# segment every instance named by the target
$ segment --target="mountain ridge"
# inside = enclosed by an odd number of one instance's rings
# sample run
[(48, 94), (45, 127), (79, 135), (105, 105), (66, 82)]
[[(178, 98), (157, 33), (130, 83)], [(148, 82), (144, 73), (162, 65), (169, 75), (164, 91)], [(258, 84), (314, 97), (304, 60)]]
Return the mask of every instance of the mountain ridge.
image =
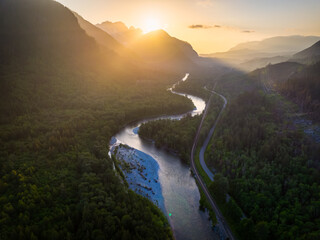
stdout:
[[(270, 63), (278, 64), (280, 59), (289, 59), (296, 53), (308, 47), (314, 43), (320, 40), (320, 36), (306, 36), (295, 35), (291, 36), (278, 36), (264, 39), (260, 41), (253, 41), (249, 42), (241, 43), (233, 47), (225, 52), (220, 52), (209, 54), (201, 54), (201, 56), (216, 58), (242, 70), (249, 71), (255, 70), (251, 67), (253, 66), (259, 68), (263, 67)], [(251, 62), (255, 59), (259, 60), (254, 63)], [(268, 58), (270, 59), (268, 62)]]
[(319, 61), (320, 61), (320, 41), (317, 42), (311, 46), (293, 55), (292, 59), (290, 60), (295, 61), (302, 63), (309, 64), (313, 64)]
[(95, 25), (95, 26), (109, 34), (118, 41), (123, 44), (126, 45), (130, 43), (134, 40), (142, 35), (142, 30), (138, 28), (131, 27), (127, 27), (124, 23), (120, 21), (116, 22), (105, 21), (103, 22)]
[(252, 41), (241, 43), (235, 46), (228, 50), (228, 51), (232, 51), (247, 48), (247, 49), (263, 51), (270, 52), (297, 52), (302, 50), (314, 43), (320, 40), (320, 36), (308, 36), (294, 35), (290, 35), (288, 36), (277, 36), (264, 39), (260, 41)]
[(96, 27), (77, 13), (73, 11), (73, 13), (77, 19), (80, 27), (90, 36), (94, 38), (99, 44), (106, 47), (111, 50), (116, 51), (116, 52), (122, 49), (124, 47), (119, 42), (110, 35), (104, 31)]
[[(93, 38), (89, 37), (85, 32), (78, 24), (77, 20), (73, 14), (65, 7), (58, 2), (34, 0), (24, 1), (19, 0), (9, 1), (3, 0), (0, 4), (0, 58), (4, 61), (10, 61), (10, 59), (24, 59), (35, 55), (49, 59), (54, 57), (63, 61), (67, 59), (82, 60), (87, 57), (93, 57), (99, 50), (97, 45)], [(40, 20), (45, 18), (45, 22)]]

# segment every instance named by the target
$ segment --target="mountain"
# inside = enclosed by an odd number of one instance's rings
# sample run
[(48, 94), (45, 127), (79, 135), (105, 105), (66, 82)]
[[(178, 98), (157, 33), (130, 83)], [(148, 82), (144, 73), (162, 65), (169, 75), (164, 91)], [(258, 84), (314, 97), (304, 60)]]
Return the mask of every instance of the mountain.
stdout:
[(57, 2), (45, 0), (30, 0), (26, 1), (18, 0), (4, 0), (0, 2), (0, 62), (8, 62), (14, 59), (27, 59), (37, 57), (52, 61), (75, 62), (87, 62), (88, 60), (99, 56), (99, 48), (94, 39), (88, 36), (83, 29), (80, 28), (77, 21), (72, 12)]
[(116, 39), (116, 40), (125, 45), (129, 44), (130, 43), (142, 35), (142, 31), (141, 29), (132, 27), (128, 28), (124, 23), (120, 22), (112, 22), (106, 21), (104, 22), (96, 25), (97, 27), (106, 32)]
[(197, 53), (190, 44), (173, 37), (163, 30), (159, 30), (143, 34), (141, 30), (133, 27), (128, 28), (123, 22), (117, 22), (113, 23), (108, 21), (95, 25), (103, 30), (122, 43), (133, 52), (143, 61), (145, 65), (151, 68), (162, 69), (172, 71), (184, 71), (195, 66), (197, 62), (201, 65), (210, 65), (215, 61), (211, 61), (200, 59)]
[(141, 67), (142, 66), (141, 61), (137, 55), (132, 51), (128, 48), (119, 42), (109, 34), (91, 23), (83, 18), (78, 14), (74, 12), (73, 13), (77, 19), (80, 26), (84, 31), (85, 29), (86, 34), (95, 39), (96, 42), (101, 46), (108, 51), (115, 53), (116, 54), (113, 58), (113, 62), (115, 59), (120, 57), (122, 62), (127, 66), (129, 65), (133, 65), (137, 68)]
[(236, 51), (236, 50), (245, 49), (259, 52), (274, 53), (285, 52), (290, 53), (294, 53), (302, 50), (320, 40), (320, 37), (316, 36), (279, 36), (275, 37), (269, 38), (259, 41), (255, 41), (243, 43), (241, 43), (230, 49), (229, 52)]
[(263, 67), (270, 63), (277, 63), (277, 58), (288, 59), (291, 57), (292, 53), (284, 52), (273, 53), (267, 52), (262, 52), (250, 49), (239, 49), (226, 52), (220, 52), (212, 54), (201, 54), (201, 56), (205, 57), (218, 59), (226, 63), (231, 65), (236, 68), (247, 71), (253, 71), (252, 66), (259, 68)]
[(320, 120), (320, 100), (319, 96), (320, 88), (320, 82), (319, 78), (320, 74), (320, 41), (319, 41), (302, 51), (295, 54), (293, 56), (289, 61), (276, 64), (270, 64), (264, 68), (258, 69), (250, 73), (250, 75), (262, 82), (266, 86), (275, 89), (292, 100), (297, 103), (304, 112), (308, 112), (312, 118), (318, 121)]
[(157, 30), (143, 35), (131, 44), (130, 48), (134, 49), (135, 51), (145, 58), (151, 61), (177, 60), (181, 60), (183, 61), (190, 60), (198, 58), (198, 54), (192, 47), (189, 43), (180, 40), (176, 38), (172, 37), (166, 32), (163, 30)]
[(292, 76), (286, 81), (279, 85), (280, 92), (288, 97), (298, 104), (304, 112), (308, 112), (310, 116), (320, 122), (320, 77), (319, 79), (320, 73), (320, 61), (315, 64), (310, 66), (305, 67), (302, 71)]
[(92, 37), (96, 40), (96, 42), (102, 46), (103, 46), (112, 51), (118, 52), (123, 51), (123, 45), (121, 44), (110, 35), (104, 31), (100, 29), (84, 19), (78, 14), (74, 12), (73, 13), (77, 19), (80, 26), (84, 31), (85, 29), (86, 34)]
[(293, 55), (293, 56), (291, 60), (306, 64), (312, 64), (317, 62), (320, 61), (320, 41), (318, 41), (310, 47), (304, 50)]
[(177, 69), (179, 71), (194, 67), (199, 59), (199, 57), (197, 53), (192, 47), (189, 43), (180, 40), (171, 36), (163, 30), (158, 30), (143, 35), (127, 46), (143, 59), (151, 66), (171, 70)]
[(250, 75), (254, 77), (257, 77), (258, 79), (269, 83), (267, 84), (273, 87), (277, 87), (280, 83), (284, 82), (290, 78), (292, 76), (296, 74), (304, 68), (304, 65), (294, 62), (281, 62), (283, 63), (274, 64), (274, 65), (270, 64), (263, 68), (254, 70), (254, 71), (249, 74)]
[(261, 68), (268, 65), (269, 64), (275, 64), (287, 61), (288, 59), (289, 61), (289, 56), (285, 57), (286, 56), (274, 56), (274, 57), (256, 58), (253, 59), (242, 63), (238, 65), (239, 68), (248, 71), (252, 71), (256, 69)]
[(213, 59), (214, 58), (199, 57), (198, 53), (195, 51), (189, 43), (170, 36), (165, 30), (159, 30), (143, 34), (141, 29), (132, 27), (128, 28), (123, 22), (113, 22), (105, 21), (105, 22), (95, 25), (113, 37), (128, 48), (135, 54), (136, 60), (141, 61), (141, 65), (148, 68), (173, 72), (193, 71), (211, 74), (224, 72), (229, 67), (219, 60)]
[[(140, 60), (129, 50), (108, 34), (90, 23), (77, 14), (57, 2), (49, 0), (27, 0), (29, 1), (16, 0), (10, 1), (6, 0), (0, 2), (0, 62), (8, 62), (16, 60), (25, 61), (36, 58), (54, 63), (72, 65), (80, 64), (85, 68), (89, 67), (103, 71), (108, 69), (109, 75), (118, 74), (123, 75), (131, 72), (135, 74), (139, 71), (139, 66)], [(126, 71), (122, 71), (125, 66)]]
[(263, 67), (270, 63), (272, 64), (276, 63), (281, 59), (289, 59), (293, 54), (306, 48), (320, 40), (320, 37), (316, 36), (281, 36), (279, 37), (274, 37), (265, 39), (261, 41), (254, 41), (245, 43), (241, 43), (226, 52), (221, 52), (210, 54), (205, 54), (201, 56), (204, 56), (213, 58), (217, 58), (230, 64), (241, 69), (248, 71), (253, 71), (252, 67)]

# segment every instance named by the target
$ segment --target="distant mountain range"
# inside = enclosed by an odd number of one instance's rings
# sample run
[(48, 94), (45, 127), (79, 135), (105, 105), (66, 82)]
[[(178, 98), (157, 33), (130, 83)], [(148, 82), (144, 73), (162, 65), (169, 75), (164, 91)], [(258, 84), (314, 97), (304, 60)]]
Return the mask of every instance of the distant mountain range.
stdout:
[[(173, 71), (188, 71), (194, 69), (212, 69), (223, 66), (227, 63), (238, 68), (250, 71), (271, 64), (283, 62), (288, 60), (301, 63), (312, 63), (318, 61), (319, 49), (319, 43), (320, 37), (311, 36), (307, 37), (299, 36), (276, 37), (258, 41), (239, 44), (227, 52), (211, 54), (200, 57), (190, 44), (186, 42), (173, 37), (163, 30), (156, 31), (145, 34), (140, 29), (132, 27), (128, 28), (123, 22), (112, 23), (107, 21), (100, 24), (94, 25), (84, 19), (76, 13), (73, 13), (68, 9), (53, 1), (44, 1), (38, 0), (26, 1), (22, 4), (21, 0), (5, 1), (0, 3), (0, 61), (9, 61), (13, 58), (20, 59), (36, 56), (48, 59), (59, 59), (66, 62), (83, 62), (89, 64), (121, 70), (130, 66), (137, 69), (144, 68)], [(40, 22), (39, 19), (46, 19)], [(295, 53), (302, 50), (300, 53)]]
[(110, 35), (104, 31), (98, 28), (89, 22), (87, 21), (74, 11), (73, 13), (77, 19), (80, 27), (85, 30), (86, 34), (94, 38), (98, 44), (99, 44), (112, 51), (118, 52), (122, 52), (124, 48), (124, 46), (117, 41), (117, 40)]
[[(4, 62), (16, 59), (32, 58), (36, 56), (50, 61), (72, 63), (81, 62), (87, 65), (106, 67), (114, 70), (117, 68), (120, 72), (124, 67), (128, 71), (129, 65), (138, 70), (144, 68), (173, 71), (187, 71), (197, 67), (201, 62), (198, 55), (188, 43), (172, 37), (163, 30), (156, 31), (143, 35), (141, 30), (132, 27), (128, 28), (121, 22), (113, 23), (105, 22), (96, 26), (87, 21), (77, 14), (72, 12), (67, 8), (56, 2), (52, 1), (33, 0), (27, 1), (15, 0), (13, 1), (0, 1), (0, 61)], [(214, 60), (209, 63), (214, 65)]]
[(257, 68), (266, 66), (268, 63), (274, 64), (290, 59), (292, 55), (310, 46), (316, 42), (320, 40), (320, 37), (316, 36), (282, 36), (278, 37), (274, 37), (265, 39), (261, 41), (256, 41), (244, 43), (239, 44), (226, 52), (221, 52), (210, 54), (205, 54), (201, 56), (204, 56), (213, 58), (217, 58), (243, 70), (251, 71)]
[(125, 45), (130, 43), (136, 39), (137, 38), (143, 35), (142, 31), (141, 29), (132, 27), (128, 28), (124, 23), (120, 22), (112, 22), (106, 21), (100, 24), (96, 24), (97, 27), (106, 32), (115, 38), (116, 40)]
[(304, 72), (303, 76), (306, 77), (307, 75), (308, 69), (312, 69), (313, 72), (316, 72), (312, 66), (319, 66), (320, 58), (320, 40), (310, 47), (307, 48), (293, 55), (293, 57), (287, 61), (284, 61), (280, 63), (274, 64), (269, 64), (265, 67), (256, 69), (250, 73), (250, 75), (264, 81), (270, 82), (268, 84), (276, 88), (288, 80), (297, 77), (301, 78), (301, 72)]
[(290, 53), (294, 53), (302, 50), (308, 47), (314, 43), (320, 40), (320, 37), (316, 36), (279, 36), (275, 37), (269, 38), (259, 41), (255, 41), (243, 43), (241, 43), (234, 47), (229, 50), (230, 52), (243, 49), (246, 49), (258, 52), (273, 53), (285, 52)]
[(109, 51), (113, 52), (118, 56), (122, 58), (122, 61), (126, 61), (128, 63), (134, 63), (134, 65), (139, 66), (137, 65), (142, 65), (141, 62), (142, 60), (132, 51), (124, 45), (117, 40), (111, 35), (99, 28), (89, 22), (83, 18), (78, 14), (74, 12), (73, 12), (78, 21), (80, 27), (84, 30), (85, 30), (86, 34), (95, 39), (99, 46)]
[(163, 30), (159, 30), (143, 34), (141, 30), (133, 27), (128, 28), (123, 22), (116, 22), (114, 23), (108, 21), (95, 25), (119, 41), (147, 63), (151, 67), (173, 70), (172, 68), (181, 69), (193, 68), (195, 66), (201, 65), (202, 63), (197, 53), (190, 44), (173, 37)]

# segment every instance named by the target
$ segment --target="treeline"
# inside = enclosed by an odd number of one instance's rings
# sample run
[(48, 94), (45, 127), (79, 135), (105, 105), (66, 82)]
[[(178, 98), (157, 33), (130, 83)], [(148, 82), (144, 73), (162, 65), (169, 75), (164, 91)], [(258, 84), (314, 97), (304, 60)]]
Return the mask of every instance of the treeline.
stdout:
[(252, 76), (244, 73), (244, 72), (238, 70), (234, 70), (226, 72), (225, 74), (221, 75), (217, 81), (218, 83), (213, 82), (208, 86), (210, 87), (214, 87), (212, 86), (216, 85), (215, 90), (219, 93), (226, 97), (229, 100), (236, 98), (239, 95), (243, 93), (257, 89), (259, 86), (259, 82)]
[(190, 145), (191, 147), (197, 130), (197, 127), (201, 120), (201, 116), (190, 117), (192, 115), (188, 115), (180, 120), (175, 120), (165, 119), (153, 121), (146, 123), (142, 124), (139, 129), (139, 135), (144, 138), (154, 140), (157, 147), (164, 147), (170, 150), (172, 150), (178, 153), (181, 159), (188, 162), (190, 158)]
[(304, 112), (308, 112), (310, 116), (318, 121), (320, 120), (320, 78), (319, 80), (320, 72), (320, 62), (313, 65), (305, 67), (305, 69), (298, 73), (293, 76), (286, 81), (280, 84), (279, 87), (281, 93), (285, 95), (298, 104)]
[[(320, 147), (311, 142), (300, 132), (294, 129), (293, 125), (286, 121), (282, 114), (281, 106), (277, 105), (272, 96), (265, 95), (260, 92), (255, 91), (242, 94), (231, 103), (218, 128), (207, 160), (208, 164), (216, 169), (220, 174), (215, 174), (215, 180), (210, 189), (218, 202), (222, 205), (235, 228), (240, 239), (318, 239), (320, 235), (320, 190), (319, 165)], [(233, 200), (227, 201), (226, 195), (228, 191), (246, 215), (244, 217)]]

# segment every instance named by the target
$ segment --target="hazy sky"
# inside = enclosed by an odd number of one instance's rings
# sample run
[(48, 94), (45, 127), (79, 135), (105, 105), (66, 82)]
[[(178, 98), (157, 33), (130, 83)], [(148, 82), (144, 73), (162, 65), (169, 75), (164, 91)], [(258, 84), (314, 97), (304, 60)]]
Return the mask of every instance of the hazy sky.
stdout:
[(160, 27), (167, 31), (170, 35), (189, 42), (200, 53), (208, 53), (220, 51), (225, 51), (237, 44), (244, 41), (259, 40), (268, 37), (280, 35), (320, 35), (320, 0), (56, 0), (79, 14), (92, 23), (96, 24), (105, 21), (121, 21), (128, 25), (142, 28), (145, 32), (156, 27)]

